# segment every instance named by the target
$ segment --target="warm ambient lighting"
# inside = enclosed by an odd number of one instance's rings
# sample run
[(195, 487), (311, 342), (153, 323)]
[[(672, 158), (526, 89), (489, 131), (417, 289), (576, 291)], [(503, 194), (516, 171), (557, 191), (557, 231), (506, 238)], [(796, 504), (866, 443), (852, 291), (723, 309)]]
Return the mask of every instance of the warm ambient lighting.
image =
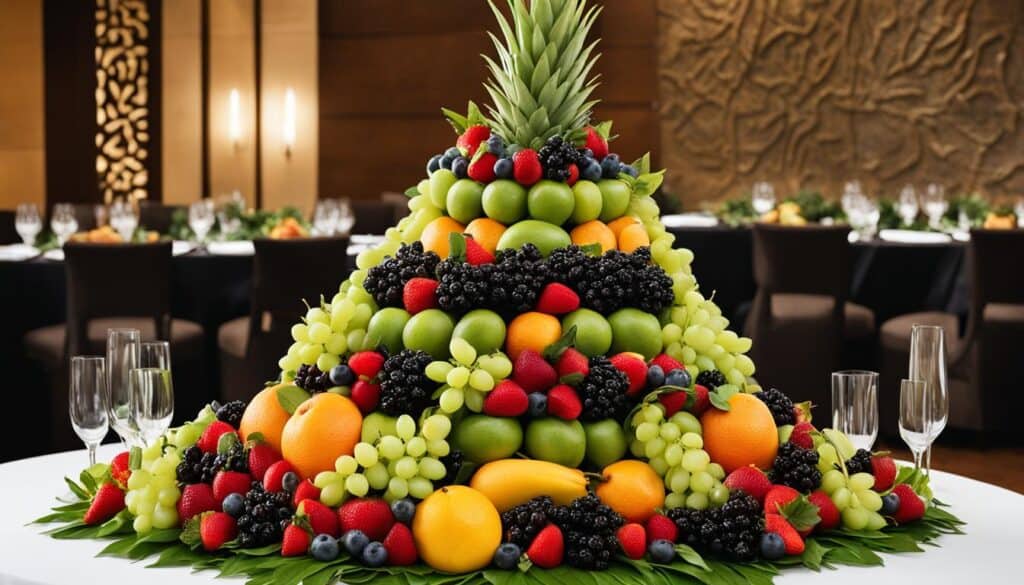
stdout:
[(296, 97), (293, 88), (288, 88), (285, 93), (283, 123), (282, 132), (286, 156), (290, 157), (293, 147), (294, 149), (296, 138)]
[(231, 89), (229, 96), (229, 100), (228, 135), (233, 145), (238, 148), (242, 140), (242, 125), (240, 95), (238, 89)]

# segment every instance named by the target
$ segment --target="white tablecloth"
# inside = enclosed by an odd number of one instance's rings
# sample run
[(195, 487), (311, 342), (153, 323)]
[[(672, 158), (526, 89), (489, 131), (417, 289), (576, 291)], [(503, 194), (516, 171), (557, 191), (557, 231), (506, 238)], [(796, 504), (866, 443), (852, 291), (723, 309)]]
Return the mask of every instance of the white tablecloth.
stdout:
[[(55, 496), (66, 493), (63, 476), (76, 477), (88, 460), (83, 451), (63, 453), (0, 465), (0, 585), (117, 585), (122, 584), (171, 585), (216, 583), (213, 572), (191, 574), (188, 568), (145, 569), (144, 563), (132, 563), (124, 559), (94, 556), (105, 546), (102, 542), (82, 540), (55, 540), (40, 534), (41, 527), (25, 523), (48, 512)], [(967, 522), (967, 535), (941, 537), (941, 548), (928, 549), (925, 553), (886, 555), (886, 568), (841, 567), (836, 571), (813, 572), (801, 569), (787, 571), (775, 581), (779, 584), (878, 585), (905, 583), (925, 585), (964, 583), (975, 585), (1024, 584), (1024, 572), (1021, 568), (1021, 547), (1024, 542), (1024, 496), (994, 486), (951, 474), (933, 472), (933, 488), (938, 498), (952, 504), (951, 511)], [(101, 449), (101, 459), (107, 460), (117, 452), (113, 445)]]

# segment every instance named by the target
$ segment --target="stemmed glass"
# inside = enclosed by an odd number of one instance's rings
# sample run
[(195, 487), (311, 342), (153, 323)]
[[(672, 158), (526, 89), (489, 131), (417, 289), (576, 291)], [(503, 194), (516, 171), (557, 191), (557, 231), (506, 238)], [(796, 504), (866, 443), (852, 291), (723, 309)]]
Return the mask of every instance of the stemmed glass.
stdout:
[(197, 243), (203, 244), (207, 235), (214, 225), (214, 211), (212, 202), (206, 198), (201, 200), (194, 202), (189, 206), (189, 216), (188, 218), (189, 226), (196, 236)]
[(354, 226), (356, 219), (351, 207), (349, 198), (345, 197), (343, 198), (335, 199), (338, 209), (339, 217), (337, 229), (337, 233), (343, 235), (348, 236)]
[(902, 380), (900, 391), (899, 427), (901, 437), (913, 454), (915, 466), (915, 471), (921, 469), (923, 454), (930, 444), (931, 424), (927, 414), (928, 395), (926, 382), (915, 380)]
[(131, 371), (139, 367), (140, 359), (140, 331), (136, 329), (107, 329), (107, 362), (108, 410), (110, 425), (119, 436), (126, 447), (138, 446), (139, 436), (139, 429), (133, 413), (133, 394), (131, 378)]
[(316, 203), (313, 216), (313, 224), (316, 234), (320, 236), (329, 236), (334, 235), (338, 227), (340, 216), (340, 210), (336, 200), (332, 199), (322, 199)]
[(916, 192), (913, 186), (907, 185), (901, 190), (898, 201), (898, 213), (902, 219), (905, 226), (911, 226), (918, 213), (919, 209), (918, 199)]
[(941, 230), (941, 220), (948, 207), (948, 203), (946, 200), (944, 187), (938, 184), (933, 183), (928, 185), (925, 193), (922, 197), (922, 205), (926, 214), (929, 219), (929, 227), (934, 230)]
[(132, 408), (132, 413), (138, 427), (139, 438), (145, 446), (150, 444), (166, 432), (169, 427), (174, 411), (174, 397), (170, 370), (162, 367), (141, 367), (131, 370), (132, 389), (134, 393)]
[(925, 461), (925, 472), (930, 474), (931, 443), (941, 434), (947, 424), (949, 407), (948, 382), (943, 327), (914, 324), (912, 328), (910, 350), (909, 379), (916, 382), (924, 382), (926, 395), (926, 415), (930, 424), (930, 430)]
[(1016, 224), (1018, 229), (1024, 229), (1024, 196), (1017, 199), (1014, 210), (1016, 219)]
[(870, 451), (877, 437), (878, 431), (878, 410), (877, 401), (878, 373), (864, 370), (846, 370), (832, 373), (832, 427), (845, 434), (857, 448)]
[(112, 203), (109, 210), (110, 224), (120, 235), (123, 241), (127, 243), (131, 242), (134, 233), (139, 223), (138, 213), (135, 207), (130, 200), (123, 198), (117, 198)]
[(16, 212), (15, 223), (16, 231), (22, 239), (24, 244), (31, 246), (35, 243), (36, 237), (42, 228), (42, 221), (40, 217), (38, 209), (34, 203), (22, 203), (17, 206)]
[(229, 195), (220, 198), (217, 214), (217, 218), (223, 239), (228, 239), (241, 228), (241, 215), (245, 207), (245, 202), (240, 191), (236, 190)]
[(69, 415), (74, 431), (85, 444), (88, 451), (90, 466), (96, 464), (96, 450), (108, 432), (107, 391), (107, 384), (104, 358), (97, 356), (74, 356), (71, 360), (69, 398)]
[(75, 215), (74, 207), (70, 204), (62, 203), (54, 206), (50, 222), (50, 226), (57, 238), (60, 246), (63, 246), (70, 236), (78, 230), (78, 222)]
[(770, 183), (761, 181), (754, 184), (752, 190), (751, 199), (751, 203), (754, 210), (758, 215), (763, 215), (775, 208), (776, 198), (773, 186)]

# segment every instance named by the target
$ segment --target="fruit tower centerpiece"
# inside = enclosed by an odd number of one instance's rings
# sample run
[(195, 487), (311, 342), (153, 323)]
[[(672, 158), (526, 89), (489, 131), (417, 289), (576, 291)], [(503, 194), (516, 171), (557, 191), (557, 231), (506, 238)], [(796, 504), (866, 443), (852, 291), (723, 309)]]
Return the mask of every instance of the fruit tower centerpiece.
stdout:
[(609, 149), (611, 122), (593, 123), (595, 44), (586, 38), (600, 10), (580, 0), (511, 0), (511, 19), (495, 9), (502, 37), (494, 36), (486, 113), (470, 102), (466, 115), (445, 111), (458, 136), (455, 145), (429, 159), (426, 178), (408, 192), (410, 214), (387, 233), (385, 243), (358, 256), (356, 269), (331, 299), (321, 299), (292, 330), (294, 341), (280, 360), (281, 377), (246, 403), (214, 404), (152, 445), (86, 470), (72, 486), (79, 498), (43, 520), (65, 522), (52, 531), (57, 537), (114, 537), (106, 552), (136, 558), (159, 554), (156, 565), (186, 565), (251, 576), (255, 583), (393, 582), (397, 583), (632, 582), (766, 583), (786, 565), (881, 564), (878, 552), (910, 551), (944, 533), (957, 532), (959, 521), (936, 505), (923, 478), (883, 455), (855, 449), (843, 434), (813, 427), (809, 407), (754, 382), (749, 339), (737, 336), (694, 278), (689, 250), (674, 249), (651, 196), (662, 181), (646, 155), (628, 164)]

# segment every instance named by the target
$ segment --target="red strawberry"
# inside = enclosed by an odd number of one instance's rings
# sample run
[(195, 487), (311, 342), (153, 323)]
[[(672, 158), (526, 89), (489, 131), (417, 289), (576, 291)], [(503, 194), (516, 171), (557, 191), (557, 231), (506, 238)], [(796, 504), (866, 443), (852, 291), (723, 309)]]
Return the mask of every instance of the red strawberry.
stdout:
[(527, 556), (533, 564), (546, 569), (555, 568), (561, 564), (564, 553), (564, 541), (562, 531), (554, 524), (549, 524), (538, 533), (526, 551)]
[(681, 369), (685, 366), (679, 362), (666, 354), (662, 353), (651, 360), (651, 365), (656, 365), (660, 366), (665, 374), (667, 374), (673, 370), (677, 369)]
[(776, 514), (780, 513), (780, 509), (795, 500), (799, 499), (801, 494), (796, 490), (788, 486), (782, 485), (773, 485), (764, 497), (763, 508), (767, 514)]
[(311, 540), (310, 534), (304, 529), (294, 524), (289, 524), (284, 531), (281, 552), (282, 556), (287, 557), (303, 556), (307, 553)]
[(251, 446), (249, 450), (248, 459), (249, 468), (251, 473), (254, 478), (263, 479), (267, 470), (271, 465), (281, 460), (281, 456), (271, 447), (264, 443), (256, 443)]
[(926, 510), (924, 501), (914, 492), (910, 485), (906, 484), (899, 484), (893, 488), (892, 493), (894, 493), (900, 498), (900, 504), (896, 513), (893, 517), (898, 524), (904, 524), (918, 520), (924, 516)]
[(594, 127), (588, 126), (586, 130), (585, 148), (590, 149), (593, 153), (595, 159), (599, 161), (603, 159), (608, 153), (608, 144), (607, 139), (600, 134)]
[(579, 169), (576, 163), (571, 163), (568, 168), (569, 176), (566, 183), (570, 186), (573, 186), (577, 181), (579, 177)]
[(574, 420), (578, 418), (582, 411), (582, 403), (576, 391), (570, 386), (563, 384), (559, 384), (550, 390), (547, 395), (547, 403), (548, 413), (564, 420)]
[(522, 415), (528, 409), (529, 401), (527, 394), (523, 388), (514, 381), (505, 379), (486, 395), (483, 405), (483, 412), (491, 416), (514, 417)]
[(462, 151), (464, 156), (471, 156), (476, 153), (481, 143), (490, 137), (490, 131), (488, 127), (483, 125), (474, 125), (467, 128), (457, 139), (456, 146)]
[(513, 378), (526, 392), (543, 391), (554, 386), (558, 381), (558, 375), (555, 369), (538, 353), (527, 348), (521, 352), (515, 361), (513, 373)]
[(84, 520), (85, 524), (90, 525), (100, 524), (112, 518), (125, 508), (125, 494), (116, 484), (110, 483), (104, 483), (98, 490), (84, 516)]
[(202, 543), (205, 550), (211, 552), (219, 549), (227, 542), (233, 540), (237, 534), (237, 527), (235, 519), (229, 515), (223, 512), (213, 512), (202, 516), (199, 530)]
[(318, 501), (320, 494), (320, 489), (315, 486), (309, 478), (300, 483), (296, 489), (292, 499), (293, 507), (297, 507), (302, 501), (308, 499)]
[(375, 410), (378, 404), (380, 395), (380, 385), (360, 379), (355, 382), (351, 388), (350, 397), (364, 415), (369, 413)]
[(765, 520), (765, 533), (777, 533), (784, 540), (786, 555), (794, 556), (802, 554), (805, 548), (805, 544), (802, 538), (793, 526), (783, 517), (777, 514), (767, 514)]
[(661, 539), (667, 540), (671, 542), (676, 542), (678, 535), (678, 527), (672, 520), (665, 516), (660, 514), (656, 514), (648, 519), (645, 526), (646, 530), (647, 540), (650, 542)]
[(574, 374), (579, 374), (584, 377), (589, 373), (589, 360), (586, 356), (574, 348), (570, 347), (565, 349), (559, 358), (556, 364), (556, 368), (559, 378)]
[(124, 490), (131, 475), (129, 464), (130, 455), (129, 452), (125, 451), (120, 453), (111, 460), (110, 469), (111, 476), (118, 485)]
[(233, 493), (244, 495), (249, 491), (252, 478), (248, 473), (229, 471), (220, 471), (215, 475), (212, 485), (212, 491), (215, 499), (218, 504), (222, 504), (224, 499), (229, 495)]
[(897, 469), (894, 461), (891, 457), (885, 456), (873, 456), (871, 459), (873, 474), (875, 478), (874, 490), (881, 492), (889, 489), (894, 483), (897, 473)]
[(643, 526), (636, 523), (629, 523), (622, 526), (617, 530), (616, 535), (623, 552), (628, 558), (636, 560), (642, 558), (646, 551), (646, 534)]
[(182, 523), (202, 513), (219, 509), (219, 505), (213, 494), (213, 491), (210, 485), (199, 483), (186, 486), (182, 491), (181, 497), (177, 504), (177, 508), (179, 519)]
[(412, 534), (409, 528), (405, 525), (401, 523), (395, 523), (391, 528), (386, 537), (382, 543), (385, 549), (388, 553), (388, 564), (392, 566), (407, 566), (415, 564), (418, 559), (418, 554)]
[(620, 371), (625, 374), (629, 381), (629, 386), (627, 390), (627, 395), (634, 395), (646, 387), (647, 379), (647, 366), (644, 360), (636, 355), (629, 353), (620, 353), (611, 357), (610, 361), (613, 366)]
[(722, 484), (731, 491), (741, 489), (761, 503), (764, 503), (766, 496), (772, 488), (772, 485), (765, 473), (753, 465), (745, 467), (740, 467), (729, 474)]
[(539, 296), (536, 306), (536, 311), (553, 315), (558, 315), (568, 313), (574, 311), (580, 307), (580, 299), (577, 293), (570, 288), (560, 283), (550, 283), (543, 288)]
[(695, 384), (693, 390), (693, 397), (692, 401), (688, 401), (687, 410), (696, 416), (701, 416), (710, 406), (709, 392), (707, 388), (699, 384)]
[(236, 433), (235, 429), (227, 423), (215, 419), (203, 432), (196, 444), (204, 453), (216, 453), (219, 441), (222, 435), (229, 433)]
[(262, 479), (264, 489), (269, 492), (277, 492), (282, 491), (282, 479), (285, 474), (289, 472), (296, 472), (295, 468), (287, 461), (282, 459), (271, 465), (266, 471)]
[(296, 510), (296, 518), (307, 520), (313, 534), (317, 535), (322, 534), (328, 534), (335, 538), (339, 536), (339, 522), (338, 517), (330, 508), (316, 500), (307, 499), (300, 502)]
[(495, 178), (494, 169), (494, 165), (498, 158), (496, 155), (486, 151), (478, 155), (473, 157), (468, 167), (468, 176), (472, 179), (479, 182), (486, 183), (492, 182)]
[(841, 518), (840, 512), (831, 499), (825, 492), (818, 490), (813, 492), (808, 496), (808, 500), (817, 507), (820, 520), (816, 528), (820, 530), (830, 530), (839, 526)]
[(475, 266), (485, 264), (491, 264), (495, 262), (495, 256), (485, 248), (472, 237), (466, 237), (466, 260), (468, 264)]
[(789, 442), (806, 449), (813, 449), (814, 447), (813, 439), (811, 433), (816, 431), (815, 427), (808, 422), (799, 422), (794, 427), (789, 438)]
[(681, 391), (667, 392), (659, 395), (658, 398), (660, 402), (665, 409), (665, 417), (671, 417), (679, 411), (683, 409), (689, 399), (689, 392)]
[(384, 539), (396, 521), (387, 503), (383, 500), (371, 498), (357, 498), (345, 502), (338, 510), (341, 532), (357, 529), (365, 533), (371, 541), (380, 541)]
[(516, 181), (522, 185), (527, 186), (531, 186), (542, 178), (543, 171), (536, 151), (532, 149), (528, 148), (516, 152), (513, 156), (513, 175)]
[(427, 309), (438, 307), (436, 290), (440, 283), (434, 279), (419, 277), (415, 277), (406, 282), (403, 291), (403, 303), (406, 310), (411, 314), (415, 314)]
[(373, 379), (379, 372), (384, 364), (385, 358), (381, 353), (374, 351), (362, 351), (354, 354), (348, 359), (348, 364), (352, 371), (359, 376), (364, 376), (368, 379)]

